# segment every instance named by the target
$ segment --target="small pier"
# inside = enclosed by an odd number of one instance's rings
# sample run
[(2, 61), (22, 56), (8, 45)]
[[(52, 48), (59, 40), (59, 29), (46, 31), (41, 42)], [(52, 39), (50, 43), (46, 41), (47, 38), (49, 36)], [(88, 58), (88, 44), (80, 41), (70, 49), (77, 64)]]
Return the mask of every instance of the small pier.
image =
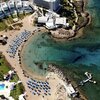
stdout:
[(88, 82), (92, 82), (92, 83), (96, 84), (96, 81), (93, 81), (92, 78), (93, 78), (91, 73), (87, 72), (85, 72), (85, 74), (87, 78), (88, 79), (82, 80), (79, 84), (79, 85), (83, 85)]

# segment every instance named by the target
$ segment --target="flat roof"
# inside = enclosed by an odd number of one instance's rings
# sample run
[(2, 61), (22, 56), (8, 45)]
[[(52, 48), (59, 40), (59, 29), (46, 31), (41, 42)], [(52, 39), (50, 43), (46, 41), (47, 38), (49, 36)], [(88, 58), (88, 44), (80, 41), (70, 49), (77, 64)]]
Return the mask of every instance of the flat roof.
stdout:
[(56, 27), (54, 24), (54, 20), (53, 19), (49, 19), (47, 23), (46, 21), (46, 26), (48, 29), (52, 29)]
[(1, 4), (0, 6), (0, 11), (2, 11)]
[(10, 0), (9, 2), (8, 0), (8, 6), (10, 7), (14, 7), (14, 0)]
[(16, 6), (22, 6), (22, 1), (20, 0), (16, 0), (15, 2)]
[(29, 6), (29, 1), (22, 1), (24, 7), (25, 6)]
[(66, 25), (66, 18), (64, 17), (59, 17), (61, 18), (56, 18), (56, 19), (55, 23), (58, 24)]
[(41, 23), (46, 23), (48, 21), (48, 17), (44, 16), (40, 17), (38, 17), (38, 22)]
[(48, 2), (54, 2), (58, 0), (56, 0), (42, 0)]
[(67, 88), (68, 93), (71, 94), (75, 93), (76, 92), (71, 84), (69, 84)]
[(6, 2), (2, 2), (1, 4), (0, 2), (1, 8), (7, 8), (8, 7)]

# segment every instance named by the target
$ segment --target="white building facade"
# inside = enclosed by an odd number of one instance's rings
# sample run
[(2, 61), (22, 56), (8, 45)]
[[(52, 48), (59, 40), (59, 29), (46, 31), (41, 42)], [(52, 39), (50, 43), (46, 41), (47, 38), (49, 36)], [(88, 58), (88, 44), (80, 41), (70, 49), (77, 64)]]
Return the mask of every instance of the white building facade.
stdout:
[(30, 2), (25, 0), (9, 0), (5, 2), (0, 2), (0, 19), (4, 19), (2, 18), (15, 14), (15, 12), (22, 13), (25, 11), (25, 13), (30, 13), (34, 11), (34, 9), (30, 6)]
[(38, 6), (48, 9), (53, 9), (51, 10), (56, 11), (60, 6), (60, 0), (33, 0), (33, 4), (34, 3)]

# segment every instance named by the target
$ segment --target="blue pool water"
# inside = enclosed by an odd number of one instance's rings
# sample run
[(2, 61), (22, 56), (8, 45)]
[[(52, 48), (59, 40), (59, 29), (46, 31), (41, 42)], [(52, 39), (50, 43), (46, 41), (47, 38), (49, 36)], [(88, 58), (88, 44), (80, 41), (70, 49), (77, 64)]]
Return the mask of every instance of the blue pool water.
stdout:
[(0, 90), (4, 90), (5, 84), (0, 84)]

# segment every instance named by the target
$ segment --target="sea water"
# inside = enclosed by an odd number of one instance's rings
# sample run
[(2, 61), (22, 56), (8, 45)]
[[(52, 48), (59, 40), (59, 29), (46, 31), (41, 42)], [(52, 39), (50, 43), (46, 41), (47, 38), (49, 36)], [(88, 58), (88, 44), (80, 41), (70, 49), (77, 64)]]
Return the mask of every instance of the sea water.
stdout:
[(46, 64), (50, 63), (54, 63), (64, 67), (70, 71), (68, 72), (73, 74), (72, 75), (73, 79), (76, 81), (77, 85), (81, 80), (86, 78), (84, 74), (86, 71), (90, 72), (93, 74), (93, 78), (96, 82), (97, 80), (97, 84), (90, 83), (86, 83), (84, 86), (80, 87), (81, 91), (87, 96), (88, 100), (100, 100), (100, 0), (88, 0), (89, 3), (88, 4), (86, 8), (90, 13), (92, 18), (92, 20), (91, 24), (87, 26), (84, 30), (84, 35), (78, 39), (77, 39), (70, 41), (60, 41), (58, 42), (51, 38), (50, 35), (49, 35), (45, 33), (41, 34), (37, 34), (31, 38), (31, 39), (28, 44), (23, 51), (23, 58), (22, 60), (25, 64), (28, 67), (34, 72), (41, 74), (45, 73), (44, 71), (39, 69), (36, 64), (36, 63), (40, 63), (42, 64), (46, 63)]

